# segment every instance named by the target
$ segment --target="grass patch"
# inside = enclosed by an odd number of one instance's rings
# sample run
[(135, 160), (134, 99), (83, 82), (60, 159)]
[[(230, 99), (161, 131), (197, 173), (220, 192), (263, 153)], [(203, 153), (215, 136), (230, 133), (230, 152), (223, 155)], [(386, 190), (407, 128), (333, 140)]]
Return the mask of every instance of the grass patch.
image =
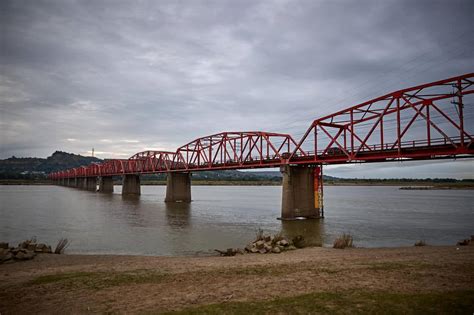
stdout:
[(434, 267), (435, 266), (429, 264), (418, 262), (405, 262), (401, 263), (397, 262), (381, 262), (377, 263), (372, 263), (364, 264), (363, 266), (367, 269), (375, 271), (386, 271), (399, 270), (409, 268), (421, 269), (430, 267)]
[(101, 289), (116, 286), (147, 283), (158, 283), (163, 281), (168, 275), (159, 272), (146, 270), (135, 270), (137, 271), (125, 272), (82, 272), (64, 273), (41, 276), (31, 281), (30, 284), (35, 285), (60, 284), (70, 288), (78, 288)]
[(424, 293), (412, 294), (404, 293), (370, 292), (353, 291), (313, 293), (291, 297), (280, 298), (264, 301), (240, 302), (230, 302), (206, 305), (198, 307), (185, 309), (181, 311), (168, 313), (166, 314), (316, 314), (320, 313), (343, 314), (472, 314), (474, 307), (474, 291), (461, 291), (434, 293)]

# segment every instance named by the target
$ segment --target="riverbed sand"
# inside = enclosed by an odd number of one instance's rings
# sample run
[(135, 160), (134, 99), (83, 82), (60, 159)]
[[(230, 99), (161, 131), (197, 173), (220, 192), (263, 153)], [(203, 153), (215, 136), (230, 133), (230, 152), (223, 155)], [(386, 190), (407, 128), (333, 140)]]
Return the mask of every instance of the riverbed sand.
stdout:
[(373, 292), (392, 292), (409, 293), (467, 291), (474, 291), (474, 246), (454, 247), (423, 246), (419, 247), (367, 249), (361, 248), (339, 250), (330, 248), (308, 248), (276, 254), (248, 254), (231, 257), (168, 257), (85, 255), (63, 255), (43, 254), (30, 261), (11, 263), (0, 265), (0, 314), (37, 313), (98, 313), (111, 312), (126, 313), (161, 312), (187, 309), (202, 305), (240, 301), (266, 301), (277, 298), (296, 296), (316, 292), (347, 292), (353, 290)]

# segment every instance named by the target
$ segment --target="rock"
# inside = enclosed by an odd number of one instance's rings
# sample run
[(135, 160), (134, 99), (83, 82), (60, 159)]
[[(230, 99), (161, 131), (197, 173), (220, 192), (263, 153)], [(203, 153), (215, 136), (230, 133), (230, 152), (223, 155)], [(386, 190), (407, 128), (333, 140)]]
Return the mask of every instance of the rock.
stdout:
[(27, 247), (28, 250), (33, 251), (36, 249), (37, 244), (35, 243), (29, 243)]
[(13, 257), (17, 260), (24, 260), (25, 258), (25, 253), (24, 253), (21, 251), (20, 251)]
[(301, 235), (297, 235), (299, 236), (294, 237), (292, 241), (293, 245), (297, 248), (303, 248), (304, 246), (304, 237)]
[(43, 253), (52, 253), (51, 245), (50, 247), (49, 245), (43, 248)]
[(35, 255), (34, 251), (27, 251), (24, 255), (24, 259), (27, 260), (32, 259), (36, 256)]
[(272, 238), (269, 234), (268, 236), (265, 236), (264, 239), (265, 242), (271, 242)]
[(260, 251), (256, 248), (256, 247), (252, 247), (250, 250), (251, 253), (256, 253)]
[(287, 246), (289, 245), (289, 242), (285, 239), (281, 239), (283, 240), (280, 240), (278, 245)]
[(261, 254), (265, 254), (267, 252), (265, 248), (261, 248), (261, 250), (260, 248), (258, 252)]
[(463, 240), (458, 242), (457, 245), (460, 246), (466, 246), (470, 244), (470, 240), (469, 239), (465, 239)]
[(232, 249), (234, 248), (229, 248), (225, 251), (224, 251), (216, 249), (214, 250), (217, 252), (222, 256), (235, 256), (237, 252), (237, 250)]
[(289, 245), (289, 247), (288, 245), (286, 249), (289, 250), (296, 250), (297, 248), (293, 245)]
[(5, 262), (10, 260), (13, 259), (14, 256), (7, 250), (4, 250), (4, 248), (0, 254), (0, 262)]
[(258, 249), (262, 249), (264, 246), (265, 242), (261, 240), (260, 240), (256, 242), (255, 241), (255, 245)]
[(268, 252), (270, 252), (272, 250), (272, 246), (270, 244), (266, 243), (264, 245), (264, 249)]
[(19, 252), (24, 250), (23, 249), (19, 247), (15, 248), (14, 248), (9, 251), (14, 255), (15, 255)]
[(9, 248), (9, 244), (6, 242), (0, 242), (0, 249), (7, 249)]
[(45, 246), (46, 248), (46, 244), (42, 243), (38, 243), (40, 244), (37, 244), (36, 249), (40, 249), (41, 251)]
[(251, 252), (252, 246), (252, 244), (247, 244), (244, 249), (246, 250), (244, 251)]
[(281, 249), (277, 246), (275, 247), (273, 247), (272, 252), (275, 253), (281, 253)]

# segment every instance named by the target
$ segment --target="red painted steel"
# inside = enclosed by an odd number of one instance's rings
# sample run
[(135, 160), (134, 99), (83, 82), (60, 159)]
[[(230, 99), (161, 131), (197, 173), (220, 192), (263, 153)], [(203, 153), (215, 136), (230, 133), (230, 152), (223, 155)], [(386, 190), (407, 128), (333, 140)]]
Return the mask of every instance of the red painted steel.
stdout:
[[(113, 159), (77, 168), (51, 173), (48, 178), (55, 179), (79, 177), (108, 176), (130, 174), (151, 174), (155, 173), (275, 167), (287, 164), (333, 164), (363, 162), (378, 162), (409, 159), (431, 159), (451, 157), (474, 157), (473, 139), (474, 135), (473, 115), (474, 109), (474, 72), (463, 75), (394, 92), (315, 120), (298, 143), (290, 135), (259, 131), (237, 132), (225, 132), (196, 139), (178, 148), (175, 152), (165, 151), (146, 151), (138, 153), (127, 159)], [(466, 104), (470, 106), (466, 112)]]

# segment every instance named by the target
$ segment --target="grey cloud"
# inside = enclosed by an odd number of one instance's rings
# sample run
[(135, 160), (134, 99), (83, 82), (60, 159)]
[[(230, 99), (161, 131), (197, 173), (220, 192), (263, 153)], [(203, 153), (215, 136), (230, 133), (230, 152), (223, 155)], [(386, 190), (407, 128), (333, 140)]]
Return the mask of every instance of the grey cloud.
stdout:
[[(298, 139), (314, 118), (400, 88), (472, 71), (474, 42), (464, 34), (473, 34), (472, 14), (474, 7), (472, 1), (274, 1), (93, 1), (19, 1), (1, 2), (0, 21), (3, 32), (0, 53), (1, 157), (38, 155), (46, 156), (58, 148), (80, 153), (95, 147), (96, 151), (131, 155), (137, 150), (156, 147), (173, 149), (197, 137), (225, 130), (258, 129), (291, 133)], [(138, 139), (141, 143), (122, 143), (120, 139)], [(101, 142), (100, 139), (109, 139), (118, 143)], [(68, 138), (79, 139), (71, 143)]]

